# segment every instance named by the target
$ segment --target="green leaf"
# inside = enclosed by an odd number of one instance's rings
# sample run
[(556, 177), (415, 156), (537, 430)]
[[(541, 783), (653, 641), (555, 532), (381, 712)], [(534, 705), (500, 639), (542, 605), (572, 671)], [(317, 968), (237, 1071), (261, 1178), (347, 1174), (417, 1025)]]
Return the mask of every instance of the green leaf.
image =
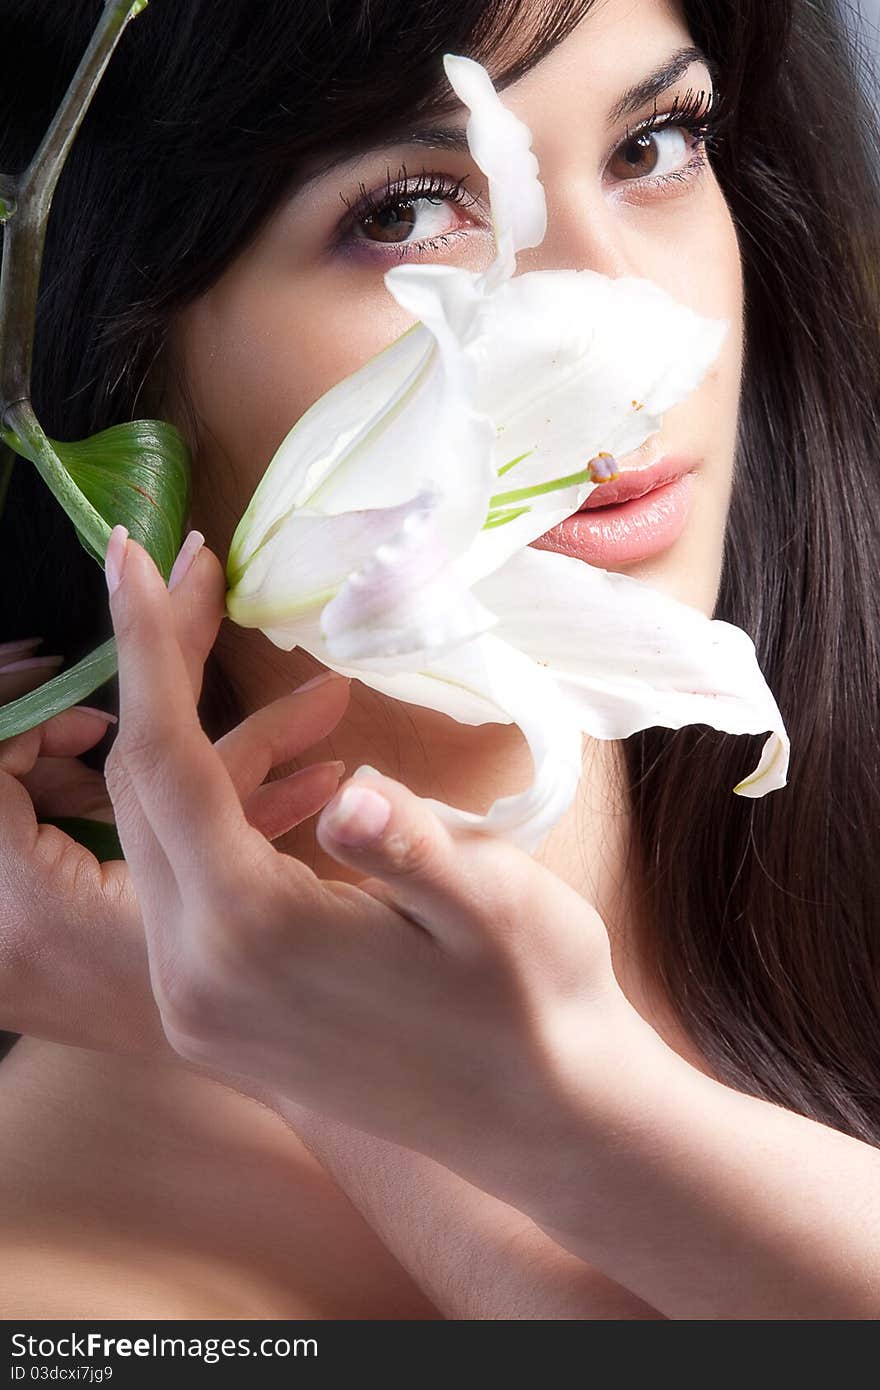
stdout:
[(102, 568), (109, 530), (120, 522), (151, 555), (166, 582), (183, 538), (183, 530), (188, 512), (191, 464), (186, 443), (177, 428), (164, 421), (142, 420), (115, 425), (82, 441), (63, 442), (47, 438), (27, 401), (12, 405), (7, 412), (8, 427), (0, 430), (2, 441), (37, 467), (47, 485), (72, 522), (83, 548)]
[[(39, 452), (53, 489), (63, 493), (63, 504), (75, 526), (77, 515), (89, 510), (110, 527), (121, 522), (152, 557), (166, 583), (178, 553), (189, 508), (190, 462), (187, 446), (180, 432), (167, 422), (142, 420), (115, 425), (82, 441), (64, 442), (48, 439), (35, 423), (29, 446), (6, 429), (2, 436), (8, 445), (35, 463), (30, 451)], [(117, 669), (116, 638), (111, 638), (75, 665), (20, 698), (0, 707), (0, 739), (10, 738), (83, 701), (115, 674)], [(103, 570), (104, 557), (77, 527), (76, 535), (85, 550)]]
[(115, 636), (97, 648), (74, 666), (21, 697), (0, 707), (0, 740), (9, 738), (40, 724), (49, 718), (79, 703), (113, 676), (117, 669), (117, 652)]
[[(82, 493), (109, 525), (124, 524), (132, 537), (150, 553), (166, 583), (181, 544), (189, 506), (190, 490), (190, 457), (182, 434), (166, 421), (140, 420), (116, 425), (79, 442), (50, 441), (51, 446)], [(104, 560), (80, 534), (81, 544), (103, 569)]]
[(38, 823), (56, 826), (71, 838), (91, 851), (99, 862), (125, 858), (114, 824), (78, 817), (47, 817), (39, 819)]

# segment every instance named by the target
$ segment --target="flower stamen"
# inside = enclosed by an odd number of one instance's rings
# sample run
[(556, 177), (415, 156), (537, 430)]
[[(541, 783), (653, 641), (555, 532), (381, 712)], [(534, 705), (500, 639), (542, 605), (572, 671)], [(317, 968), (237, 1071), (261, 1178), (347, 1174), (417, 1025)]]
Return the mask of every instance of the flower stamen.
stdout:
[(607, 483), (616, 480), (621, 474), (616, 460), (613, 454), (603, 451), (590, 461), (589, 466), (591, 481), (597, 484)]

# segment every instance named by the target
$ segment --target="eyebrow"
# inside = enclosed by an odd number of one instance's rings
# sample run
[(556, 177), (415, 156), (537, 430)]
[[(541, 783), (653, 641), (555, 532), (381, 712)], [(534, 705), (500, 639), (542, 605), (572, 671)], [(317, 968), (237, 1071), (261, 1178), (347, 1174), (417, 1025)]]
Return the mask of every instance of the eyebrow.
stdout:
[(691, 45), (677, 50), (667, 61), (626, 90), (610, 112), (608, 124), (613, 124), (624, 117), (633, 114), (648, 102), (656, 99), (679, 79), (693, 63), (700, 62), (706, 66), (714, 82), (718, 76), (718, 66), (697, 46)]
[[(678, 50), (659, 66), (624, 92), (609, 113), (608, 124), (612, 125), (659, 97), (681, 77), (696, 61), (706, 66), (714, 82), (718, 77), (718, 66), (697, 45), (689, 45)], [(366, 153), (380, 153), (403, 146), (420, 146), (462, 153), (470, 152), (464, 126), (432, 125), (401, 131), (395, 138), (364, 147), (345, 146), (300, 184), (297, 191), (302, 191), (331, 172), (338, 166)]]

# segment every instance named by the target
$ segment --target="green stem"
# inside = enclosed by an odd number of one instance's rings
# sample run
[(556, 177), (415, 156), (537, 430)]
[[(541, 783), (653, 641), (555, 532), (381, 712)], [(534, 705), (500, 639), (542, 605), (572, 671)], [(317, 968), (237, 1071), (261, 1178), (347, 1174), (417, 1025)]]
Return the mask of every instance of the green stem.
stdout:
[(111, 529), (109, 525), (81, 491), (57, 455), (35, 416), (29, 401), (23, 400), (9, 407), (6, 416), (10, 431), (17, 440), (17, 447), (35, 465), (44, 481), (71, 520), (82, 537), (89, 542), (97, 556), (105, 553)]
[(74, 139), (106, 67), (128, 21), (144, 8), (144, 0), (108, 0), (85, 52), (43, 140), (24, 173), (19, 178), (0, 174), (0, 198), (6, 206), (2, 266), (0, 270), (0, 424), (8, 425), (10, 408), (29, 398), (36, 315), (42, 261), (48, 217), (55, 188)]
[(85, 699), (113, 676), (118, 667), (116, 638), (112, 637), (88, 654), (75, 665), (28, 693), (0, 706), (0, 741), (27, 731)]
[(17, 453), (5, 443), (0, 443), (0, 516), (2, 516)]
[(18, 189), (17, 180), (11, 177), (0, 174), (0, 223), (4, 223), (9, 220), (16, 210), (18, 198)]

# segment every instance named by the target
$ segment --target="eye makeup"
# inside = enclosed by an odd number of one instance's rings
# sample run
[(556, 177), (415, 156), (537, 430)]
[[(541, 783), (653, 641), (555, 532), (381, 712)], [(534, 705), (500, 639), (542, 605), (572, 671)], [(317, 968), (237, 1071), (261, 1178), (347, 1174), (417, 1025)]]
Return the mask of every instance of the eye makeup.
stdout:
[[(437, 226), (438, 210), (445, 202), (461, 209), (483, 203), (464, 186), (471, 175), (456, 177), (424, 167), (416, 177), (410, 176), (404, 163), (393, 176), (389, 166), (383, 187), (370, 191), (362, 181), (357, 199), (340, 192), (339, 197), (348, 210), (335, 235), (334, 248), (367, 263), (385, 264), (443, 250), (473, 232), (474, 222), (445, 229), (438, 234), (411, 237), (418, 228), (420, 207)], [(681, 131), (691, 152), (687, 161), (674, 170), (616, 180), (617, 185), (653, 197), (671, 185), (686, 183), (698, 177), (708, 162), (707, 153), (720, 137), (728, 115), (717, 89), (688, 91), (682, 96), (676, 96), (668, 110), (658, 111), (656, 98), (652, 115), (630, 127), (626, 126), (623, 139), (618, 140), (605, 163), (606, 170), (617, 153), (628, 150), (635, 153), (667, 131)], [(375, 235), (362, 235), (368, 227)]]

